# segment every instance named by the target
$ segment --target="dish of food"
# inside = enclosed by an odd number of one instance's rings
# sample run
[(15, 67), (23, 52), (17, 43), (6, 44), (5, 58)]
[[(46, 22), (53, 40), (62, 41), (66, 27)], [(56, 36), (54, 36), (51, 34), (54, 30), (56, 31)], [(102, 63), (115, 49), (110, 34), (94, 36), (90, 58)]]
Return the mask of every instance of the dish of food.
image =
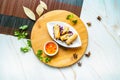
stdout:
[[(34, 25), (31, 34), (31, 42), (34, 53), (35, 53), (40, 61), (50, 66), (55, 67), (59, 67), (59, 68), (63, 67), (67, 67), (71, 65), (72, 65), (80, 60), (84, 54), (86, 50), (88, 43), (88, 33), (86, 28), (84, 24), (80, 18), (78, 16), (71, 12), (63, 10), (54, 10), (46, 13), (37, 20)], [(48, 56), (45, 52), (44, 49), (45, 43), (49, 41), (53, 41), (57, 43), (59, 48), (59, 50), (56, 55), (52, 56)], [(59, 33), (60, 35), (59, 29), (60, 31), (60, 27), (58, 27), (58, 26), (53, 29), (53, 25), (54, 26), (57, 25), (63, 26), (63, 31), (62, 31), (60, 36)], [(67, 19), (68, 14), (69, 15), (75, 16), (71, 19)], [(74, 25), (73, 21), (77, 21)], [(75, 47), (75, 46), (79, 44), (79, 47)], [(38, 52), (39, 50), (39, 54), (38, 56)], [(54, 33), (56, 34), (53, 34)], [(68, 39), (69, 38), (71, 39)], [(54, 51), (53, 52), (54, 54)]]
[(44, 50), (45, 54), (49, 56), (53, 56), (57, 54), (58, 50), (58, 46), (55, 42), (51, 41), (47, 41), (49, 42), (46, 42), (44, 46)]
[(48, 22), (47, 25), (47, 27), (49, 34), (54, 41), (55, 41), (60, 45), (64, 47), (70, 48), (74, 48), (79, 47), (82, 45), (81, 40), (76, 30), (70, 25), (64, 22), (58, 21), (51, 21), (53, 22)]

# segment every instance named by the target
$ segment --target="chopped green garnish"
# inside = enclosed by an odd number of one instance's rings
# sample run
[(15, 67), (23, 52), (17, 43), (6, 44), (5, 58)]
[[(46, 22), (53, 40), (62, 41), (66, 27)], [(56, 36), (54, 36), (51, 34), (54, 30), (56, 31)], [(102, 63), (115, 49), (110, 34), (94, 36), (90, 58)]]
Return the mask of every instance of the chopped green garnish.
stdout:
[(20, 50), (24, 53), (28, 52), (30, 49), (29, 47), (21, 47)]
[(43, 57), (41, 56), (43, 52), (42, 50), (38, 50), (36, 55), (40, 61), (43, 61), (47, 63), (51, 61), (51, 58), (47, 57)]
[(18, 34), (18, 39), (22, 39), (23, 37), (23, 39), (27, 37), (28, 33), (26, 32), (22, 32), (22, 34), (21, 32), (19, 36)]
[(20, 26), (19, 29), (22, 30), (26, 30), (28, 27), (28, 25), (22, 25), (24, 26)]
[(28, 35), (28, 33), (26, 32), (15, 31), (14, 34), (14, 35), (18, 37), (18, 41), (19, 40), (23, 38), (26, 38)]
[(27, 40), (27, 45), (30, 47), (32, 47), (31, 42), (30, 40)]
[(41, 55), (39, 58), (40, 61), (43, 61), (43, 57)]
[(77, 22), (77, 20), (72, 20), (72, 21), (75, 25)]
[(74, 15), (72, 13), (70, 16), (69, 14), (66, 18), (66, 19), (71, 21), (72, 23), (76, 24), (77, 22), (77, 20), (74, 20)]
[(38, 50), (37, 53), (37, 55), (42, 55), (43, 50), (42, 52), (42, 50)]
[(47, 57), (46, 56), (45, 61), (47, 63), (51, 61), (51, 58)]
[[(28, 27), (28, 25), (22, 25), (24, 26), (20, 26), (19, 29), (19, 30), (14, 31), (14, 36), (17, 36), (19, 41), (21, 39), (23, 38), (26, 38), (28, 35), (29, 34), (25, 31)], [(25, 47), (21, 47), (20, 50), (24, 53), (28, 52), (30, 49), (31, 45), (31, 41), (29, 40), (28, 39)]]
[(14, 31), (14, 36), (16, 36), (20, 35), (20, 32), (18, 31)]
[(65, 18), (67, 19), (68, 19), (68, 20), (73, 18), (74, 17), (71, 13), (71, 15), (69, 15)]

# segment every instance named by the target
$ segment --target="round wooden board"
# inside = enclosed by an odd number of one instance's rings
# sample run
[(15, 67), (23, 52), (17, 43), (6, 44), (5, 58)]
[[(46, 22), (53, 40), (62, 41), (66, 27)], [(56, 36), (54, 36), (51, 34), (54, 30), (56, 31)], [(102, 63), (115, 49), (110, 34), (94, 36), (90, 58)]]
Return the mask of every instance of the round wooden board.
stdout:
[[(42, 62), (44, 63), (54, 67), (66, 67), (71, 65), (77, 62), (84, 54), (88, 44), (88, 33), (86, 28), (82, 21), (81, 21), (79, 17), (72, 13), (68, 11), (62, 10), (53, 10), (55, 11), (51, 11), (45, 14), (38, 19), (34, 25), (32, 30), (31, 37), (32, 48), (33, 48), (35, 55), (38, 50), (43, 50), (43, 45), (44, 47), (45, 42), (50, 41), (52, 41), (52, 39), (48, 33), (47, 29), (46, 25), (47, 27), (46, 23), (52, 21), (62, 21), (67, 23), (74, 27), (74, 28), (78, 33), (80, 37), (82, 42), (82, 46), (78, 48), (66, 48), (59, 45), (59, 51), (57, 55), (53, 56), (50, 62), (48, 63)], [(66, 19), (67, 15), (69, 15), (72, 14), (74, 15), (74, 19), (77, 19), (78, 20), (77, 24), (74, 25), (71, 21)], [(77, 57), (75, 60), (73, 56), (75, 53), (77, 56)], [(43, 55), (41, 56), (46, 56), (43, 52)]]

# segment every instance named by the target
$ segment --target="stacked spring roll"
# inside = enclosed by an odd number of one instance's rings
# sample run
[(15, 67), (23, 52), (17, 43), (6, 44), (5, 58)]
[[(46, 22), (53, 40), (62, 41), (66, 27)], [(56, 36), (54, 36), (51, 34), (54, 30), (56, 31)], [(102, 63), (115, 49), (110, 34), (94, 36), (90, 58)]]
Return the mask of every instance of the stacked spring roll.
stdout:
[(68, 29), (70, 28), (66, 26), (62, 27), (59, 25), (57, 24), (55, 25), (53, 31), (54, 29), (54, 35), (55, 39), (58, 39), (64, 42), (68, 45), (72, 44), (76, 39), (78, 35), (75, 33), (71, 33), (73, 32)]

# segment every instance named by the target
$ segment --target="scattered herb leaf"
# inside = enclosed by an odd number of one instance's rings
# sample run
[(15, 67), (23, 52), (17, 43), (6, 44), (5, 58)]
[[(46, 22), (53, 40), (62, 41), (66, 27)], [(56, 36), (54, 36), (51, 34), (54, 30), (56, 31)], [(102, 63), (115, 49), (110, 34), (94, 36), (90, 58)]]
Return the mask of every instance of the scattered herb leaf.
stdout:
[(76, 60), (78, 56), (75, 52), (73, 55), (74, 60), (75, 58)]
[(32, 47), (31, 42), (30, 40), (27, 40), (27, 45), (30, 47)]
[(65, 18), (68, 20), (73, 18), (74, 17), (71, 13), (71, 15), (69, 15)]
[(20, 26), (19, 29), (22, 30), (26, 30), (28, 27), (28, 25), (22, 25), (24, 26)]
[(51, 58), (47, 57), (43, 57), (41, 56), (43, 52), (42, 50), (38, 50), (36, 55), (40, 61), (43, 61), (47, 63), (51, 61)]
[(17, 36), (19, 41), (21, 39), (23, 38), (23, 39), (27, 37), (28, 33), (27, 32), (23, 32), (21, 33)]
[(89, 23), (88, 21), (87, 24), (90, 28), (91, 24), (90, 21)]
[(67, 15), (66, 19), (71, 21), (72, 23), (76, 24), (78, 22), (76, 21), (78, 20), (74, 19), (74, 15), (72, 14), (68, 15)]
[(43, 51), (42, 50), (38, 50), (37, 52), (38, 53), (36, 54), (41, 56)]
[(91, 54), (90, 51), (86, 54), (85, 55), (86, 57), (90, 57)]
[(46, 56), (45, 61), (46, 63), (50, 62), (51, 58), (47, 57)]
[(72, 21), (75, 25), (77, 22), (77, 20), (72, 20)]
[(97, 18), (100, 22), (102, 19), (99, 15)]
[(43, 57), (41, 56), (39, 56), (39, 60), (42, 61), (43, 61)]
[(20, 32), (18, 31), (14, 31), (14, 36), (16, 36), (20, 35)]
[(30, 49), (29, 47), (21, 47), (20, 50), (24, 53), (28, 52)]
[[(28, 35), (28, 33), (23, 30), (25, 30), (29, 27), (26, 25), (22, 25), (24, 26), (20, 26), (19, 29), (19, 30), (14, 31), (14, 35), (18, 37), (18, 41), (19, 40), (23, 38), (26, 38)], [(21, 30), (23, 31), (20, 31)]]
[(83, 63), (78, 62), (78, 64), (77, 62), (78, 66), (80, 66), (81, 68), (82, 64)]

